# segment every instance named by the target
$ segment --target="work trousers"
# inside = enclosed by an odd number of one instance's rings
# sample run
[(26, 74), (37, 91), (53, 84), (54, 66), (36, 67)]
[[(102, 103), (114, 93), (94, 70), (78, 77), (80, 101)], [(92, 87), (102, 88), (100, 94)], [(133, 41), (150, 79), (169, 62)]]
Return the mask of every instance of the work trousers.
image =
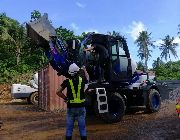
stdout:
[(86, 115), (86, 111), (85, 107), (82, 107), (78, 108), (67, 108), (67, 125), (66, 132), (66, 136), (71, 137), (73, 132), (74, 124), (74, 123), (77, 118), (79, 130), (80, 132), (80, 136), (82, 137), (86, 136), (85, 137), (87, 136), (86, 131), (86, 126), (85, 121)]

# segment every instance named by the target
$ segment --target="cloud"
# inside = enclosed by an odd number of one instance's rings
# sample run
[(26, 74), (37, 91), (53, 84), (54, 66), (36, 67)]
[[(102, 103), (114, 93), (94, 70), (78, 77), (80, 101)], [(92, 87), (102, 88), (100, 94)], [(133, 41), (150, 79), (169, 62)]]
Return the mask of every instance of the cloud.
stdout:
[[(177, 35), (174, 39), (173, 43), (178, 43), (179, 46), (180, 44), (180, 39)], [(155, 41), (154, 45), (159, 46), (164, 42), (160, 39), (156, 41)], [(180, 47), (178, 48), (179, 50), (180, 48)]]
[(78, 2), (76, 2), (76, 5), (81, 8), (85, 8), (87, 6), (85, 4)]
[(177, 35), (174, 40), (174, 43), (178, 43), (180, 46), (180, 39)]
[(74, 23), (72, 23), (69, 25), (73, 28), (72, 29), (77, 31), (78, 29), (79, 31), (79, 27)]
[(96, 29), (89, 29), (85, 31), (85, 33), (92, 32), (98, 33), (100, 32)]
[(130, 31), (126, 32), (129, 33), (134, 40), (136, 40), (139, 35), (139, 31), (140, 32), (147, 30), (144, 24), (140, 21), (136, 22), (137, 21), (133, 21), (131, 25), (129, 25)]

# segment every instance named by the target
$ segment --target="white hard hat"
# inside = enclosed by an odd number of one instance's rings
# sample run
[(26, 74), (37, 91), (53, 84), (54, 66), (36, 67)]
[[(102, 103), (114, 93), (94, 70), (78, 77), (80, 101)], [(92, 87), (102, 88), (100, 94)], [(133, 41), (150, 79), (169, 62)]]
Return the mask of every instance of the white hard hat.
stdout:
[(69, 68), (68, 72), (71, 76), (72, 75), (76, 74), (79, 70), (80, 68), (74, 63), (70, 65)]

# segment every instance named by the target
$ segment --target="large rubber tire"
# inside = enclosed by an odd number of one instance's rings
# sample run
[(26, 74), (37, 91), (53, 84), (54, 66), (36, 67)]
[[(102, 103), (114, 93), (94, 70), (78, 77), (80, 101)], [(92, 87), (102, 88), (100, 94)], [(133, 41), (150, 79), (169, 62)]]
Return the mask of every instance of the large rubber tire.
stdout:
[(108, 112), (106, 113), (102, 113), (100, 114), (98, 109), (98, 105), (97, 101), (95, 102), (94, 107), (95, 112), (96, 116), (100, 117), (101, 119), (107, 123), (115, 123), (120, 121), (124, 115), (125, 113), (125, 103), (123, 97), (118, 93), (112, 93), (111, 95), (107, 97), (108, 99), (107, 98), (108, 102)]
[(31, 94), (30, 98), (30, 102), (34, 105), (38, 105), (38, 92), (35, 92)]
[(154, 113), (152, 112), (158, 112), (160, 110), (161, 104), (161, 98), (159, 92), (155, 89), (150, 89), (148, 94), (146, 107), (148, 112)]

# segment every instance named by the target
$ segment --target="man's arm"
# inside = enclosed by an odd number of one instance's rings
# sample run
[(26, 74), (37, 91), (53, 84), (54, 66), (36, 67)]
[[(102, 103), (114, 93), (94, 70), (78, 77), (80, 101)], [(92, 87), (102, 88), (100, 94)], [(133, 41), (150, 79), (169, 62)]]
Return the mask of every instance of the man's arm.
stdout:
[(57, 90), (56, 93), (57, 95), (65, 100), (67, 100), (67, 97), (61, 92), (64, 90), (61, 85)]
[(87, 71), (85, 66), (82, 66), (82, 68), (85, 74), (86, 79), (89, 83), (89, 75)]

